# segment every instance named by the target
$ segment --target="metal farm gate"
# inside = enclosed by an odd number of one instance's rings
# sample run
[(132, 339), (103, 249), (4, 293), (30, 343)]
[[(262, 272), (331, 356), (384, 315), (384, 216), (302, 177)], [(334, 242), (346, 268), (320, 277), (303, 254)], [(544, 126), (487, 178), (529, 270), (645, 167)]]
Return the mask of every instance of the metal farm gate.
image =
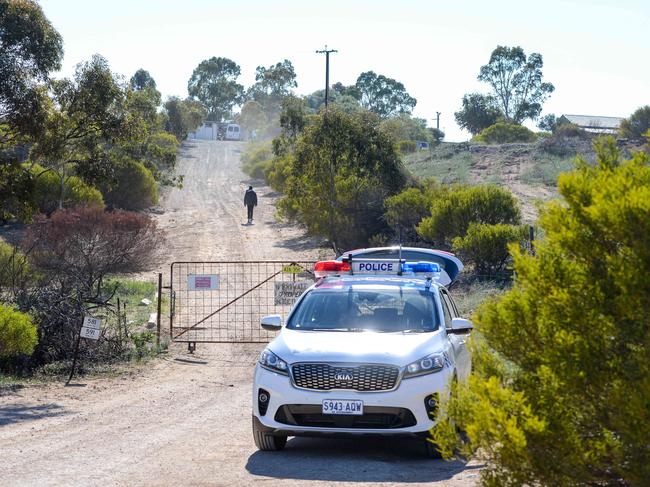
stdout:
[(285, 319), (295, 300), (314, 282), (313, 261), (261, 261), (225, 262), (174, 262), (171, 266), (170, 336), (173, 342), (188, 342), (188, 348), (192, 351), (197, 343), (222, 343), (226, 342), (259, 343), (267, 342), (277, 334), (263, 330), (260, 325), (261, 316), (280, 313)]

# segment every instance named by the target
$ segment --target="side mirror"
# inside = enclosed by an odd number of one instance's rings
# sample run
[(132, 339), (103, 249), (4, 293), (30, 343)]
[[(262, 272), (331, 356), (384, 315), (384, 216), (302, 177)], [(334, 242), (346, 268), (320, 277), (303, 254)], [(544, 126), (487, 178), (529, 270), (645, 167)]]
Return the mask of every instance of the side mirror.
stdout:
[(473, 329), (473, 325), (471, 321), (463, 318), (453, 318), (451, 324), (451, 329), (449, 330), (453, 333), (465, 333), (470, 331)]
[(282, 319), (281, 315), (270, 315), (266, 316), (261, 319), (261, 327), (268, 331), (279, 331), (282, 327)]

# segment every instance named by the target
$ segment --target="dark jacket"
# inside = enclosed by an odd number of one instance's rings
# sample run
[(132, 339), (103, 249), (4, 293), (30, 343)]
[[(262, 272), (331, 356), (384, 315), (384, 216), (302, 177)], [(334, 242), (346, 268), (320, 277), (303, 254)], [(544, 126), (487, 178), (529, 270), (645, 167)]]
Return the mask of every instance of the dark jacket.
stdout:
[(246, 191), (244, 199), (244, 205), (247, 206), (257, 206), (257, 196), (255, 191), (250, 189)]

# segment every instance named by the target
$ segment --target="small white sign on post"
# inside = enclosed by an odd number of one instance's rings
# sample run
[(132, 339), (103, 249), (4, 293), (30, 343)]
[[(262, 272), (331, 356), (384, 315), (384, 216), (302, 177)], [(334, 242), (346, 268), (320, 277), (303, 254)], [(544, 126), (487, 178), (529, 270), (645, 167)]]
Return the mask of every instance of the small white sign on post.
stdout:
[(101, 327), (101, 319), (96, 318), (89, 316), (84, 317), (83, 325), (80, 332), (80, 337), (95, 340), (99, 339), (100, 335)]
[(190, 274), (188, 277), (188, 290), (193, 291), (210, 291), (219, 289), (219, 275), (198, 275)]

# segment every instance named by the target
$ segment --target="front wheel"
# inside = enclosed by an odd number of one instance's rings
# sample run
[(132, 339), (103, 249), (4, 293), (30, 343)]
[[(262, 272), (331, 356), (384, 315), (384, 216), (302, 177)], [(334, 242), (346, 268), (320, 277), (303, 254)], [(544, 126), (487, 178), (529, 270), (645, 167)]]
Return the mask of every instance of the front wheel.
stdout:
[(274, 436), (260, 429), (258, 422), (257, 422), (253, 416), (253, 423), (252, 425), (254, 441), (258, 449), (262, 451), (278, 451), (283, 449), (287, 442), (287, 435), (279, 436)]

